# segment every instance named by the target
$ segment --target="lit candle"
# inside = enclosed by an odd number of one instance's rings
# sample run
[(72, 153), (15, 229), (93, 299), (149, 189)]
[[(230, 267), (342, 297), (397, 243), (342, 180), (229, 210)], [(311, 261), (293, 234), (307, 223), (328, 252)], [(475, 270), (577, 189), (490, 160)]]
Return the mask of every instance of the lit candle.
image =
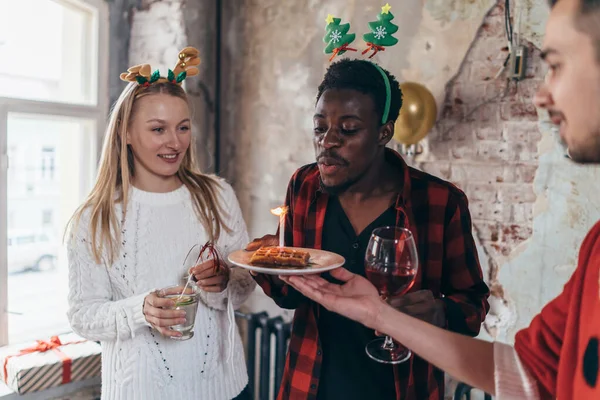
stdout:
[(271, 213), (276, 216), (279, 216), (279, 247), (282, 248), (284, 247), (285, 227), (285, 219), (288, 209), (286, 206), (282, 206), (274, 209), (271, 209)]

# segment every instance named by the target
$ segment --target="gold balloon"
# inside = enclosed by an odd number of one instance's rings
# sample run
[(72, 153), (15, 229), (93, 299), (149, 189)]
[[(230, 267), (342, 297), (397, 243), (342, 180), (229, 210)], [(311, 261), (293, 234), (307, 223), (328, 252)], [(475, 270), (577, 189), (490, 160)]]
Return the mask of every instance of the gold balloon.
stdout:
[(435, 99), (430, 91), (421, 84), (413, 82), (405, 82), (400, 85), (403, 95), (403, 102), (399, 116), (395, 123), (394, 139), (402, 144), (409, 145), (416, 144), (426, 136), (434, 125), (437, 115), (437, 108)]

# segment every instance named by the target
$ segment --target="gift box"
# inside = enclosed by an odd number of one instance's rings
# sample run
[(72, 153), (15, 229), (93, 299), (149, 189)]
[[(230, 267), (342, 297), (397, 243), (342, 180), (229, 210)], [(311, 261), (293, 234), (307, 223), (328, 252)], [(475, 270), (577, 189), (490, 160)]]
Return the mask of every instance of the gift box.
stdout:
[(98, 343), (86, 340), (74, 334), (54, 336), (47, 340), (39, 340), (29, 345), (3, 348), (0, 354), (0, 368), (3, 380), (7, 386), (17, 393), (22, 394), (39, 391), (64, 384), (87, 379), (100, 375), (101, 369), (101, 347)]

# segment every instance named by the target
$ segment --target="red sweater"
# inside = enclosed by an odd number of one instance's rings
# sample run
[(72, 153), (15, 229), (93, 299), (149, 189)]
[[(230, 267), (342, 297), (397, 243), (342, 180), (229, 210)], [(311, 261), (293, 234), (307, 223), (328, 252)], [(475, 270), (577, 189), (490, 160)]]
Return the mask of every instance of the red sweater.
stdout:
[(543, 308), (541, 313), (534, 318), (530, 326), (517, 334), (515, 340), (515, 348), (522, 362), (538, 384), (541, 399), (557, 398), (562, 400), (581, 399), (600, 399), (600, 378), (598, 369), (600, 330), (600, 292), (599, 288), (600, 250), (600, 221), (589, 232), (580, 249), (578, 267), (560, 295)]

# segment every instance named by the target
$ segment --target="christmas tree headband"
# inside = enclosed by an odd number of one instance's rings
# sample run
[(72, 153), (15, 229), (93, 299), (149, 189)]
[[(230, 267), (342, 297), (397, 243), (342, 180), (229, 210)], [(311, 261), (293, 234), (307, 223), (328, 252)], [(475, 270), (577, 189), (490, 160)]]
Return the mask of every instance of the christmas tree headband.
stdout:
[[(377, 17), (377, 21), (369, 22), (370, 32), (364, 34), (362, 39), (366, 42), (367, 48), (361, 52), (363, 55), (372, 50), (372, 54), (368, 58), (370, 59), (380, 51), (384, 51), (386, 47), (394, 46), (399, 40), (392, 36), (398, 30), (398, 26), (390, 21), (395, 17), (390, 11), (391, 7), (387, 2)], [(328, 14), (326, 21), (326, 33), (323, 40), (327, 45), (324, 50), (325, 54), (332, 54), (329, 61), (332, 61), (335, 57), (343, 54), (347, 51), (358, 51), (348, 46), (354, 41), (356, 35), (348, 32), (350, 29), (350, 23), (340, 24), (341, 19)], [(381, 73), (386, 89), (386, 99), (384, 111), (382, 118), (382, 124), (386, 123), (388, 118), (391, 101), (391, 88), (388, 76), (378, 64), (372, 62), (373, 66)]]
[(142, 64), (131, 67), (125, 72), (120, 74), (120, 79), (129, 82), (137, 82), (140, 86), (147, 87), (151, 84), (158, 82), (168, 82), (180, 85), (183, 80), (187, 77), (199, 74), (199, 70), (196, 66), (200, 64), (199, 51), (193, 47), (185, 47), (178, 55), (177, 63), (173, 70), (169, 69), (167, 77), (161, 77), (158, 69), (152, 72), (150, 64)]

